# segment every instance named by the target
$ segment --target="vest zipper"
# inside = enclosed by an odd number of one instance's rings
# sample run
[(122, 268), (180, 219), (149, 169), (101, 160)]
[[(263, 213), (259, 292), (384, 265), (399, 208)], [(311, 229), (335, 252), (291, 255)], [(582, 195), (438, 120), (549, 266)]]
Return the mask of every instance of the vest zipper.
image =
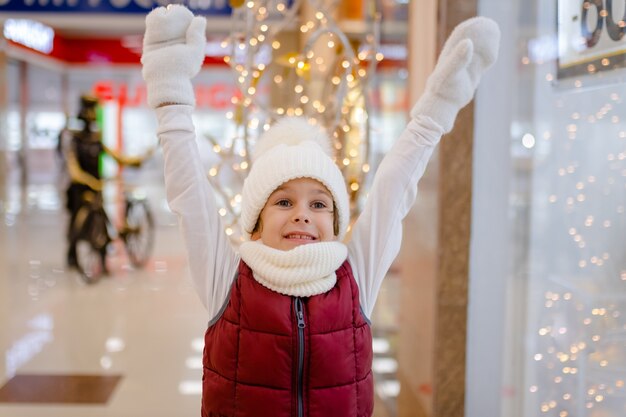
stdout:
[(304, 318), (304, 307), (301, 298), (295, 297), (294, 304), (298, 328), (298, 362), (297, 385), (297, 412), (298, 417), (303, 417), (304, 413), (303, 408), (303, 377), (304, 355), (304, 329), (306, 325)]

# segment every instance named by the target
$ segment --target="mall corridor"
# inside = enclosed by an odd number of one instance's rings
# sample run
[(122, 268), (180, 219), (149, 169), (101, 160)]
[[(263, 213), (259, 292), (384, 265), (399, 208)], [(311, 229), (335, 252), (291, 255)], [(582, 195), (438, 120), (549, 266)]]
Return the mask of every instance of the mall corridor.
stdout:
[(8, 185), (3, 200), (3, 220), (0, 226), (2, 262), (0, 316), (1, 327), (0, 340), (2, 384), (9, 383), (0, 392), (0, 415), (10, 417), (42, 415), (51, 416), (198, 416), (201, 373), (202, 335), (207, 319), (188, 278), (182, 248), (174, 218), (165, 206), (162, 189), (158, 184), (147, 184), (148, 198), (156, 218), (156, 240), (153, 257), (144, 270), (131, 270), (121, 243), (115, 241), (109, 264), (111, 275), (94, 285), (86, 285), (76, 272), (65, 268), (65, 228), (67, 217), (64, 206), (64, 190), (57, 185), (60, 178), (51, 178), (47, 183), (35, 173), (31, 175), (33, 183), (25, 187), (16, 182)]

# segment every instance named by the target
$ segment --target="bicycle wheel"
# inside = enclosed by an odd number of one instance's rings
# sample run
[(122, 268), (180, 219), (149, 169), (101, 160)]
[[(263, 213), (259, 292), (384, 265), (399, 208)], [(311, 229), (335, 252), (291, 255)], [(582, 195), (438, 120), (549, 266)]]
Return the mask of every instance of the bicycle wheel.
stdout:
[(146, 202), (142, 200), (137, 200), (129, 198), (127, 201), (126, 214), (126, 223), (121, 235), (125, 244), (126, 248), (131, 264), (136, 267), (143, 267), (150, 257), (154, 243), (154, 223), (152, 215)]
[(97, 282), (101, 277), (105, 270), (104, 262), (105, 262), (104, 256), (109, 240), (108, 234), (106, 228), (106, 219), (105, 214), (100, 211), (92, 211), (85, 207), (78, 214), (76, 220), (76, 227), (73, 234), (73, 243), (75, 247), (76, 257), (76, 266), (81, 277), (86, 283), (91, 284)]
[(95, 249), (89, 240), (81, 237), (76, 241), (76, 260), (78, 272), (79, 272), (81, 277), (86, 283), (91, 284), (96, 282), (100, 279), (104, 272), (104, 270), (101, 252)]

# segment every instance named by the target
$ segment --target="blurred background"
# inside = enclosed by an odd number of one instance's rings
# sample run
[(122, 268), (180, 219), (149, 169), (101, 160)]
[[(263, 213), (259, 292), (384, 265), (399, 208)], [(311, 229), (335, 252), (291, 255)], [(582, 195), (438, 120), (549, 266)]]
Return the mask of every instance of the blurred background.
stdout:
[[(282, 114), (303, 114), (317, 119), (334, 134), (338, 160), (351, 192), (353, 217), (358, 215), (376, 168), (407, 122), (409, 108), (419, 96), (445, 39), (456, 24), (477, 14), (495, 18), (502, 30), (500, 59), (483, 80), (473, 103), (460, 113), (453, 131), (444, 137), (419, 186), (418, 200), (404, 224), (403, 247), (384, 283), (373, 316), (376, 417), (408, 416), (615, 417), (626, 415), (626, 161), (626, 126), (624, 118), (626, 2), (563, 0), (553, 2), (510, 0), (253, 1), (182, 1), (208, 19), (206, 60), (194, 83), (197, 100), (194, 121), (208, 180), (217, 188), (228, 235), (237, 243), (238, 192), (248, 165), (246, 150), (267, 122)], [(65, 205), (69, 177), (62, 139), (65, 131), (80, 131), (85, 125), (77, 116), (82, 94), (98, 98), (97, 128), (105, 145), (126, 156), (141, 156), (157, 145), (155, 116), (146, 101), (140, 61), (145, 14), (165, 1), (44, 1), (0, 0), (0, 215), (0, 417), (183, 416), (200, 414), (202, 337), (209, 319), (192, 286), (176, 221), (165, 200), (159, 148), (139, 169), (118, 166), (110, 157), (100, 162), (105, 210), (115, 228), (124, 222), (124, 192), (146, 199), (154, 224), (154, 245), (144, 267), (133, 266), (123, 241), (114, 239), (107, 251), (108, 275), (91, 285), (66, 265), (68, 214)]]

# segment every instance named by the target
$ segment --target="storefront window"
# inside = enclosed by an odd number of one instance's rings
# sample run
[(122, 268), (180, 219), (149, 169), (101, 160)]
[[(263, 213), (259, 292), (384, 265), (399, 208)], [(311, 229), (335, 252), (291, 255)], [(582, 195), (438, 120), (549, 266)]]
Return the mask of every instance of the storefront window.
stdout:
[(510, 93), (514, 104), (511, 132), (512, 175), (510, 209), (513, 220), (513, 258), (508, 324), (512, 337), (505, 342), (506, 382), (512, 385), (503, 416), (571, 416), (616, 417), (626, 415), (626, 252), (624, 248), (626, 224), (626, 118), (623, 111), (626, 94), (626, 77), (623, 70), (624, 24), (625, 2), (600, 1), (548, 2), (518, 2), (518, 46), (515, 88)]
[(62, 73), (35, 65), (26, 65), (26, 81), (27, 85), (25, 91), (28, 95), (26, 101), (28, 108), (26, 116), (26, 126), (29, 149), (51, 149), (56, 147), (58, 134), (65, 124), (66, 119), (60, 104), (62, 100)]

